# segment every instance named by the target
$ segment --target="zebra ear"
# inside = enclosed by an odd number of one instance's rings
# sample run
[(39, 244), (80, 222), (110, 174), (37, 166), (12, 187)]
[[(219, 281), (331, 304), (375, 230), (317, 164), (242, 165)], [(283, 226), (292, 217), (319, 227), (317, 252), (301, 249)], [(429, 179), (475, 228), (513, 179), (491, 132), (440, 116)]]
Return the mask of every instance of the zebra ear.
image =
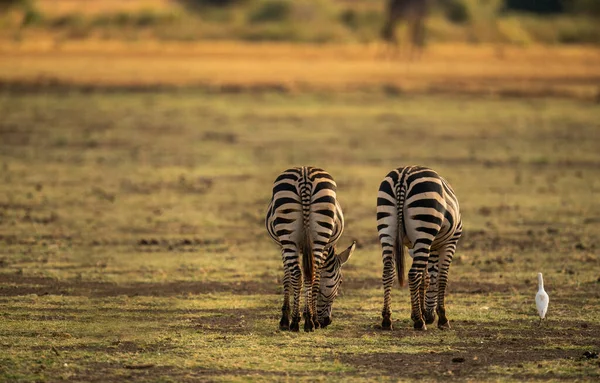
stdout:
[(353, 241), (352, 245), (342, 252), (336, 255), (342, 265), (346, 263), (352, 254), (355, 249), (356, 245), (356, 241)]

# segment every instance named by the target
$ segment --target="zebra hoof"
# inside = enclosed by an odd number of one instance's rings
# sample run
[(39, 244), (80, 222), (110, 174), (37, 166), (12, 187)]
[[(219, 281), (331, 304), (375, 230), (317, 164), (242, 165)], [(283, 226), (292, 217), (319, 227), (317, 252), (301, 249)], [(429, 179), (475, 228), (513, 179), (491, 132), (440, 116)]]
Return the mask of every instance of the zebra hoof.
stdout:
[(421, 320), (414, 323), (414, 329), (418, 331), (426, 331), (427, 329), (426, 325), (424, 321)]
[(438, 328), (442, 330), (450, 329), (451, 328), (449, 320), (446, 319), (445, 321), (446, 322), (438, 321)]
[(304, 313), (304, 331), (306, 332), (310, 332), (314, 331), (315, 326), (311, 315)]
[(279, 323), (279, 329), (283, 331), (286, 331), (290, 329), (289, 318), (287, 317), (282, 317)]
[(289, 328), (290, 331), (295, 332), (299, 332), (299, 321), (293, 320)]
[(392, 325), (391, 318), (387, 317), (384, 317), (382, 321), (382, 325), (381, 325), (383, 330), (392, 330)]
[(313, 332), (315, 327), (314, 326), (312, 322), (313, 321), (305, 321), (304, 330), (306, 332)]

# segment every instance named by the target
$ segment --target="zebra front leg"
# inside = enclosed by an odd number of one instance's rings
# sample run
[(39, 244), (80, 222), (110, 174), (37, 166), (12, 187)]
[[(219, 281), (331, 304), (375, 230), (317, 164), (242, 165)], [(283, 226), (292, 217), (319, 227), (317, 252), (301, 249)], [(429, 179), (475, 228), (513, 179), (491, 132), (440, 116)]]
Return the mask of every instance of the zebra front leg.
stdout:
[(427, 330), (426, 325), (422, 313), (420, 298), (421, 284), (424, 283), (423, 279), (429, 256), (429, 248), (421, 247), (411, 250), (411, 256), (414, 256), (412, 265), (408, 275), (411, 298), (411, 318), (414, 324), (414, 329), (419, 330)]
[(436, 251), (432, 251), (429, 260), (428, 265), (429, 285), (426, 289), (425, 302), (423, 311), (426, 324), (432, 324), (435, 320), (436, 315), (435, 311), (436, 307), (438, 291), (437, 285), (438, 275), (438, 267), (439, 253)]
[(290, 330), (290, 309), (289, 298), (291, 287), (290, 272), (284, 264), (284, 277), (283, 281), (284, 291), (284, 297), (282, 309), (282, 316), (279, 325), (280, 330)]
[(438, 328), (443, 329), (450, 329), (450, 324), (446, 315), (445, 302), (445, 296), (447, 284), (449, 269), (456, 247), (456, 241), (445, 245), (441, 252), (442, 256), (440, 262), (441, 261), (438, 284), (438, 292), (437, 313), (439, 318), (438, 323)]

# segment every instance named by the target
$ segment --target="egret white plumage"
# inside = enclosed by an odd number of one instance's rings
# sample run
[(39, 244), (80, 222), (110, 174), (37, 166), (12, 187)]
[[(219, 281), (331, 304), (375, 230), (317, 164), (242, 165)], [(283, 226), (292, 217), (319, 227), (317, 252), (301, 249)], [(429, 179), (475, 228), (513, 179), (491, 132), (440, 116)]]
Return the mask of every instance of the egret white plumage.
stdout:
[(543, 278), (542, 273), (538, 273), (538, 291), (535, 298), (536, 302), (537, 310), (540, 317), (540, 321), (539, 323), (541, 326), (541, 322), (545, 317), (547, 312), (549, 301), (549, 297), (544, 289)]

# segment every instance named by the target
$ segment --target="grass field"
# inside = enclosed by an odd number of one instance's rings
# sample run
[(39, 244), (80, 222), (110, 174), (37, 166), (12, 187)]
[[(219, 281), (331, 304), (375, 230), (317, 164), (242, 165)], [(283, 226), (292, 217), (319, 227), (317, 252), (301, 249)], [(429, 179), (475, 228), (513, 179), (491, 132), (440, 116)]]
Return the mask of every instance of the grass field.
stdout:
[[(600, 376), (600, 362), (582, 355), (600, 351), (599, 294), (600, 164), (600, 108), (586, 99), (542, 98), (501, 98), (461, 95), (308, 92), (304, 93), (253, 92), (217, 93), (194, 89), (136, 92), (114, 89), (110, 92), (54, 91), (50, 89), (1, 91), (0, 100), (0, 381), (265, 381), (436, 381), (596, 381)], [(450, 272), (448, 311), (452, 330), (412, 331), (407, 289), (393, 289), (393, 332), (380, 331), (382, 301), (380, 252), (375, 223), (376, 190), (383, 176), (394, 167), (417, 163), (435, 168), (451, 182), (461, 202), (465, 232)], [(277, 328), (280, 313), (282, 268), (278, 249), (270, 241), (262, 223), (274, 178), (286, 167), (303, 164), (322, 166), (335, 176), (348, 225), (340, 246), (357, 239), (358, 248), (345, 268), (343, 293), (333, 306), (333, 325), (311, 334), (280, 332)], [(539, 328), (534, 301), (537, 271), (543, 272), (550, 301), (548, 320)], [(1, 65), (4, 78), (9, 74), (6, 57)], [(23, 67), (45, 61), (23, 61)], [(76, 69), (56, 68), (67, 75)]]

